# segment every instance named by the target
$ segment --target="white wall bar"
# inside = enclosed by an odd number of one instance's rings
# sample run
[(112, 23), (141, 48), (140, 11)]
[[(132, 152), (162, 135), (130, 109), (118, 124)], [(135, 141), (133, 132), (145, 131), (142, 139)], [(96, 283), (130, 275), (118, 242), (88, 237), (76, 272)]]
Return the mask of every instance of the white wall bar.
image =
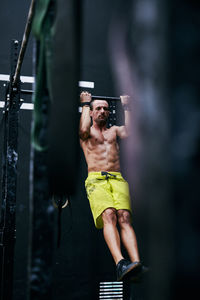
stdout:
[[(88, 88), (94, 88), (94, 82), (88, 81), (79, 81), (78, 83), (79, 87)], [(34, 77), (32, 76), (20, 76), (20, 79), (22, 83), (34, 83)], [(9, 81), (9, 75), (5, 74), (0, 74), (0, 81)]]

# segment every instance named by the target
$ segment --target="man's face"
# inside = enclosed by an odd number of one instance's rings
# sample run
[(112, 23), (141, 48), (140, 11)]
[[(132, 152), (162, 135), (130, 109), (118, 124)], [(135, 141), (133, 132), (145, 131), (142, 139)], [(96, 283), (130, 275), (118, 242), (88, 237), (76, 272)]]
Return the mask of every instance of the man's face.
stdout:
[(109, 114), (109, 106), (107, 102), (108, 101), (100, 100), (94, 100), (92, 105), (93, 107), (93, 108), (90, 113), (90, 115), (95, 122), (99, 125), (101, 126), (106, 124)]

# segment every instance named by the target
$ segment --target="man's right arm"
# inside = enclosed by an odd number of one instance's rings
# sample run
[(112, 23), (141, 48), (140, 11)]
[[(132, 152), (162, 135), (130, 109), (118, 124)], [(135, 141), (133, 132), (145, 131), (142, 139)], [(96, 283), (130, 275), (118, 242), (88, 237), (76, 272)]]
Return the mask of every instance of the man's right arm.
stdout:
[[(80, 95), (80, 99), (82, 106), (82, 111), (80, 120), (79, 133), (80, 138), (84, 141), (84, 140), (88, 139), (88, 138), (90, 134), (91, 119), (90, 118), (90, 107), (89, 103), (91, 102), (91, 94), (87, 92), (82, 92)], [(85, 106), (84, 104), (85, 102)]]

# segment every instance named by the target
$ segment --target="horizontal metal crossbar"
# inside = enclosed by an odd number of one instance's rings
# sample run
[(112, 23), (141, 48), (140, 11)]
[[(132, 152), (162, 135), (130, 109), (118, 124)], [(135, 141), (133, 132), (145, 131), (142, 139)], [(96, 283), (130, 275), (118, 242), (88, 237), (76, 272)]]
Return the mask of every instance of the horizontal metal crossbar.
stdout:
[(101, 287), (100, 285), (100, 291), (112, 291), (110, 290), (114, 291), (113, 290), (119, 291), (123, 290), (123, 287), (118, 287), (120, 288), (113, 286)]
[(94, 99), (101, 100), (116, 101), (120, 100), (120, 97), (114, 97), (102, 96), (92, 95), (92, 100), (96, 100)]
[(115, 292), (117, 291), (111, 291), (107, 292), (103, 291), (105, 292), (100, 292), (99, 295), (122, 295), (123, 293), (123, 291), (119, 291)]
[(123, 300), (123, 299), (121, 296), (120, 299), (118, 295), (115, 296), (99, 296), (99, 299), (107, 299), (111, 300), (112, 299), (119, 300)]
[[(92, 100), (103, 100), (112, 101), (116, 101), (120, 100), (120, 97), (114, 97), (102, 96), (98, 96), (92, 95)], [(21, 93), (26, 94), (32, 94), (33, 92), (33, 90), (27, 90), (23, 89), (22, 88)]]
[(121, 281), (118, 281), (114, 282), (100, 282), (100, 286), (102, 285), (106, 286), (105, 285), (120, 286), (123, 286), (123, 282)]

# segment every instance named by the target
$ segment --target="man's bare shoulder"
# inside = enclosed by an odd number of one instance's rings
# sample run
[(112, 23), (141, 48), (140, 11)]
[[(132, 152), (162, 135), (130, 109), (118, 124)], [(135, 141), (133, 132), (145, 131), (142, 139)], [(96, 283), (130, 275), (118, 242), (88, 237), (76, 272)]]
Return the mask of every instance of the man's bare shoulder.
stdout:
[(117, 125), (113, 126), (117, 136), (122, 139), (129, 137), (128, 136), (126, 129), (124, 125), (120, 126), (115, 126)]
[(112, 125), (109, 129), (112, 131), (110, 132), (115, 132), (118, 136), (118, 133), (120, 129), (122, 126), (113, 125), (113, 127)]
[(120, 127), (116, 125), (114, 125), (109, 128), (110, 129), (114, 131), (118, 131), (116, 130)]

